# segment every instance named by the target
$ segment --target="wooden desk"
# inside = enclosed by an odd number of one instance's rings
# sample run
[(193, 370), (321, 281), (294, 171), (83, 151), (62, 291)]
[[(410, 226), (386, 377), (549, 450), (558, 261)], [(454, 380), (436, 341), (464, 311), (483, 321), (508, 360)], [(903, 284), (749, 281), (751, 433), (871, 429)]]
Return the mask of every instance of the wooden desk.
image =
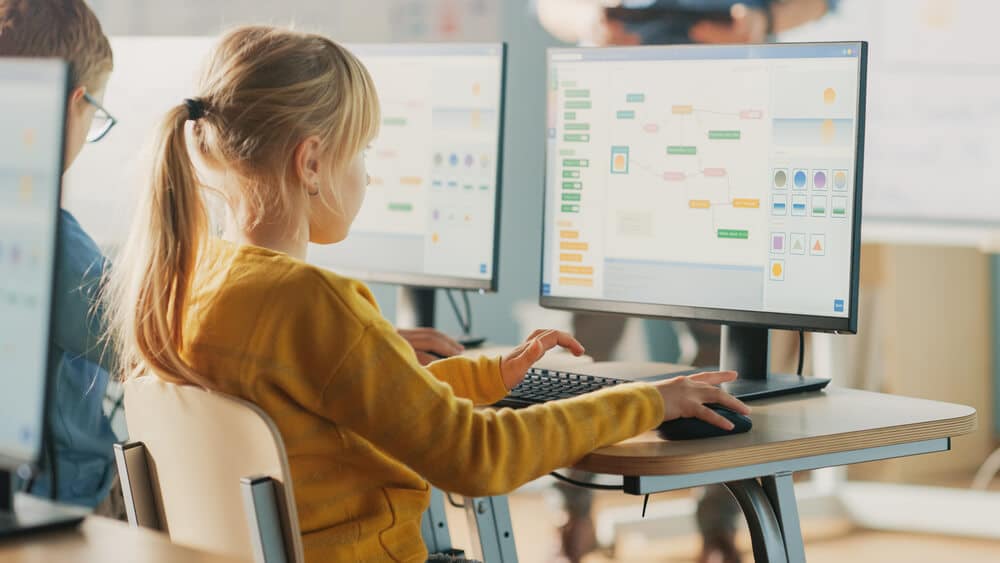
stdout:
[(949, 450), (951, 437), (972, 432), (976, 426), (976, 412), (972, 407), (833, 387), (825, 391), (751, 402), (753, 429), (745, 434), (686, 442), (663, 441), (653, 431), (596, 451), (582, 459), (575, 467), (587, 471), (622, 475), (625, 493), (640, 495), (712, 484), (724, 483), (737, 499), (745, 513), (753, 541), (755, 558), (762, 562), (806, 561), (791, 478), (793, 472)]
[(94, 516), (87, 518), (79, 528), (32, 535), (0, 542), (0, 561), (7, 563), (59, 563), (63, 562), (84, 563), (177, 563), (231, 563), (241, 561), (227, 556), (203, 552), (171, 543), (168, 537), (164, 534), (144, 529), (132, 529), (125, 523)]

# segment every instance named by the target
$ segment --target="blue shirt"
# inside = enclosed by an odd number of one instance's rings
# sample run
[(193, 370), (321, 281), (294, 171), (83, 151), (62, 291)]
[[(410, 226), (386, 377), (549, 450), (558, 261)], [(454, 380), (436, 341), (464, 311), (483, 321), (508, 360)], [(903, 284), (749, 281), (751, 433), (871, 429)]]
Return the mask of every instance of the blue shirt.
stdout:
[[(100, 503), (109, 491), (114, 475), (113, 445), (117, 440), (102, 406), (109, 379), (108, 371), (111, 350), (106, 350), (102, 338), (105, 333), (105, 324), (99, 298), (102, 277), (109, 264), (94, 242), (69, 212), (62, 210), (60, 214), (60, 236), (57, 257), (50, 366), (52, 386), (47, 416), (55, 449), (58, 474), (58, 501), (91, 507)], [(51, 488), (51, 476), (47, 469), (34, 482), (31, 493), (48, 498)]]

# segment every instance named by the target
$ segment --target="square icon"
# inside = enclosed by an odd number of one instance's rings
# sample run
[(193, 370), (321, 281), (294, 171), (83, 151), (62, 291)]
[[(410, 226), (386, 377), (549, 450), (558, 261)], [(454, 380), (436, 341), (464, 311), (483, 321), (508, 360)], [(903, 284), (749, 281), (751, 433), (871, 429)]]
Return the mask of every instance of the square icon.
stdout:
[(787, 204), (788, 198), (784, 195), (772, 195), (772, 209), (771, 214), (777, 216), (783, 216), (787, 214)]
[(770, 275), (770, 280), (775, 281), (784, 281), (785, 273), (785, 264), (784, 260), (770, 260), (770, 267), (769, 271)]
[(789, 237), (789, 253), (795, 255), (805, 255), (807, 246), (807, 236), (803, 233), (791, 233)]
[(826, 247), (825, 242), (825, 235), (821, 234), (812, 234), (810, 237), (810, 246), (809, 248), (811, 256), (825, 256)]
[(791, 216), (808, 216), (808, 197), (805, 195), (792, 195), (792, 207)]
[(786, 233), (771, 233), (771, 254), (785, 254)]
[(824, 196), (812, 196), (812, 204), (811, 215), (814, 217), (825, 217), (827, 214), (827, 198)]
[(841, 219), (847, 218), (847, 203), (848, 199), (845, 197), (833, 197), (831, 200), (831, 217)]
[(845, 308), (845, 303), (843, 299), (834, 299), (834, 312), (840, 313), (844, 312)]

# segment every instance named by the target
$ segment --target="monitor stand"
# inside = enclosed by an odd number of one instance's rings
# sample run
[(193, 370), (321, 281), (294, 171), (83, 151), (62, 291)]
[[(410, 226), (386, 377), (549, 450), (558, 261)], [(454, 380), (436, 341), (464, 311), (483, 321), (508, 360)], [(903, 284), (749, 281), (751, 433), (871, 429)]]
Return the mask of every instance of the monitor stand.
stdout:
[[(396, 312), (396, 325), (401, 328), (435, 327), (436, 289), (432, 288), (400, 286), (397, 295)], [(466, 348), (475, 348), (480, 346), (486, 341), (485, 337), (466, 334), (452, 337)]]
[(738, 380), (723, 385), (723, 389), (744, 401), (819, 390), (823, 389), (831, 380), (823, 378), (808, 377), (791, 374), (769, 374), (769, 332), (767, 328), (722, 325), (721, 334), (720, 370), (733, 370), (738, 372)]
[(76, 526), (83, 520), (86, 511), (63, 506), (24, 494), (16, 511), (14, 506), (15, 489), (13, 476), (7, 471), (0, 469), (0, 538), (4, 538), (25, 535), (42, 531)]

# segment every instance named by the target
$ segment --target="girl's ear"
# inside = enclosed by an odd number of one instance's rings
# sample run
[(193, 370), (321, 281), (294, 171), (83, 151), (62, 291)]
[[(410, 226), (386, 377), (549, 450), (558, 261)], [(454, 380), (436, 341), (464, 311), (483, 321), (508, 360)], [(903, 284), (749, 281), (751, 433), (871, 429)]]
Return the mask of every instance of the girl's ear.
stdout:
[(293, 155), (296, 174), (302, 186), (310, 193), (316, 191), (320, 182), (320, 141), (319, 137), (314, 135), (306, 138), (297, 145)]

